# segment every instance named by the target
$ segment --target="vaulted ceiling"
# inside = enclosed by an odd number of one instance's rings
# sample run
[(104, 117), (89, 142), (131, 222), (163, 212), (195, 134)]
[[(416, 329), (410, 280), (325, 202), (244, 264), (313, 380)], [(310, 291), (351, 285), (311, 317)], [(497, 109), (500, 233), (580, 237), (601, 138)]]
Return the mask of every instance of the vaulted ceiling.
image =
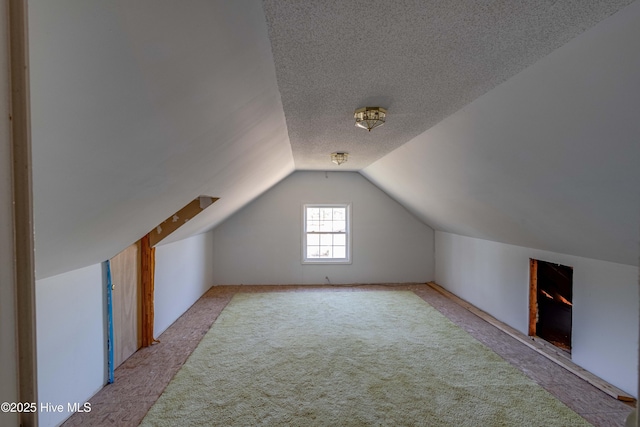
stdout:
[[(340, 169), (360, 170), (423, 132), (603, 19), (632, 1), (471, 1), (467, 0), (429, 1), (422, 0), (406, 1), (362, 0), (340, 1), (297, 1), (263, 0), (275, 63), (277, 77), (296, 167), (300, 169), (327, 169), (329, 155), (333, 150), (350, 152), (349, 162)], [(353, 113), (356, 108), (371, 105), (385, 107), (389, 113), (388, 124), (369, 134), (354, 126)]]
[[(640, 213), (640, 78), (640, 1), (398, 1), (294, 1), (272, 0), (156, 2), (151, 0), (135, 1), (31, 0), (29, 6), (36, 255), (37, 277), (45, 277), (108, 259), (202, 193), (221, 199), (166, 240), (171, 242), (212, 228), (297, 169), (359, 171), (433, 228), (503, 242), (629, 264), (638, 263), (638, 217)], [(353, 126), (353, 109), (374, 104), (389, 109), (387, 124), (369, 133)], [(350, 161), (339, 168), (328, 161), (331, 151), (349, 151)]]

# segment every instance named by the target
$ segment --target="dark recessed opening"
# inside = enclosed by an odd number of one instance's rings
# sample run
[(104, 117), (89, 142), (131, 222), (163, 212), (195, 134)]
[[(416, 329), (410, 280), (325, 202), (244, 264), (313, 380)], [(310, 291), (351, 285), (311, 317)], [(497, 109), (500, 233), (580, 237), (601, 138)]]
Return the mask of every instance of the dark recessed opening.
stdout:
[(535, 307), (530, 307), (536, 311), (535, 316), (532, 316), (532, 321), (535, 320), (535, 325), (530, 325), (530, 332), (554, 345), (567, 351), (571, 351), (572, 309), (572, 279), (573, 271), (572, 267), (536, 260), (532, 260), (531, 296), (535, 293)]

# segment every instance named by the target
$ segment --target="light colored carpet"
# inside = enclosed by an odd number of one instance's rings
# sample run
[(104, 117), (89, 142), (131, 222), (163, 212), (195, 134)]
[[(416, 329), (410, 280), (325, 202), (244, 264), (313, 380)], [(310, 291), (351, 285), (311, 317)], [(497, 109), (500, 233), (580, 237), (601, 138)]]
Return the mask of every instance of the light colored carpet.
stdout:
[(455, 325), (410, 291), (380, 291), (372, 292), (237, 293), (141, 423), (142, 426), (375, 426), (589, 426), (587, 422), (486, 347)]

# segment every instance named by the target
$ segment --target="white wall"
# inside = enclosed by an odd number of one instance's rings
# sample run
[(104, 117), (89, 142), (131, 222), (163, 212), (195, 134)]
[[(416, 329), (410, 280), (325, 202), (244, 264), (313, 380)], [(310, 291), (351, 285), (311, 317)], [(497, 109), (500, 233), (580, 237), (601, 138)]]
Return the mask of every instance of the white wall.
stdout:
[(561, 254), (467, 237), (438, 231), (436, 235), (436, 282), (452, 292), (504, 322), (526, 334), (528, 330), (529, 259), (532, 258), (573, 267), (573, 303), (572, 358), (574, 362), (627, 392), (637, 396), (638, 386), (638, 316), (639, 310), (638, 267)]
[[(84, 403), (106, 384), (106, 319), (102, 265), (98, 264), (36, 281), (36, 292), (39, 401), (64, 405), (64, 412), (40, 412), (40, 426), (57, 426), (72, 414), (67, 411), (67, 403)], [(163, 331), (196, 301), (212, 285), (212, 233), (207, 233), (156, 248), (155, 299), (155, 326), (156, 336)]]
[(293, 171), (294, 164), (261, 0), (221, 1), (158, 2), (154, 0), (116, 1), (39, 0), (29, 2), (29, 31), (34, 209), (37, 279), (104, 261), (134, 242), (199, 195), (221, 197), (214, 208), (205, 210), (167, 238), (169, 242), (207, 231)]
[[(0, 267), (0, 402), (14, 402), (18, 401), (16, 338), (15, 332), (16, 324), (15, 297), (13, 223), (12, 198), (12, 172), (10, 126), (9, 117), (10, 97), (9, 82), (8, 22), (7, 10), (8, 1), (0, 0), (0, 29)], [(0, 413), (0, 425), (17, 425), (18, 421), (17, 415)]]
[(56, 426), (72, 414), (67, 411), (67, 404), (77, 402), (83, 404), (105, 384), (106, 348), (102, 268), (100, 264), (94, 265), (37, 281), (36, 292), (38, 367), (38, 381), (39, 401), (65, 405), (62, 413), (40, 412), (39, 417), (40, 427)]
[[(308, 172), (298, 170), (214, 230), (214, 279), (216, 284), (327, 284), (327, 276), (332, 284), (407, 282), (423, 282), (433, 278), (433, 230), (419, 221), (414, 216), (359, 174), (354, 172)], [(301, 264), (302, 218), (303, 203), (336, 203), (347, 202), (352, 203), (352, 265), (317, 265)]]
[(365, 176), (435, 229), (467, 236), (630, 265), (638, 265), (638, 213), (640, 209), (640, 120), (636, 120), (640, 105), (640, 0), (635, 2), (576, 37), (569, 42), (363, 170)]
[(213, 285), (213, 234), (209, 232), (173, 243), (156, 247), (155, 276), (155, 312), (154, 333), (156, 337), (164, 331)]

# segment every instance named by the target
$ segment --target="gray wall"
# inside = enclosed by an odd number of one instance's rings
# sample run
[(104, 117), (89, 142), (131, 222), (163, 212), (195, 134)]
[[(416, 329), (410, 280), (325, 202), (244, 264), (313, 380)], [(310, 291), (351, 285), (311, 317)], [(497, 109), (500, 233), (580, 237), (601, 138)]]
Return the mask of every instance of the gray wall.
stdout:
[[(423, 282), (432, 279), (434, 270), (433, 230), (419, 221), (414, 216), (359, 174), (354, 172), (299, 172), (294, 173), (214, 230), (214, 279), (216, 284), (327, 284), (327, 278), (333, 284), (403, 282)], [(304, 203), (343, 203), (352, 203), (352, 265), (310, 265), (301, 263), (302, 219), (302, 207)]]
[(572, 360), (579, 365), (629, 393), (637, 397), (638, 377), (638, 320), (639, 304), (637, 267), (471, 238), (438, 231), (436, 235), (436, 281), (447, 289), (502, 321), (526, 334), (528, 330), (529, 259), (532, 258), (573, 267)]

